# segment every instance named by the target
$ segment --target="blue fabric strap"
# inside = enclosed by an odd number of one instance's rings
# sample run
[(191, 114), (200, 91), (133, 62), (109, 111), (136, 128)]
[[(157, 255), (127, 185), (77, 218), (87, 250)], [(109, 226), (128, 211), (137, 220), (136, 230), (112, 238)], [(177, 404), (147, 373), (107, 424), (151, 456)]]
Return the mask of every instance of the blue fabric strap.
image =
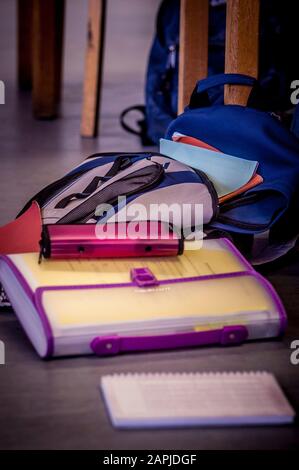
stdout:
[(213, 75), (205, 79), (198, 81), (197, 86), (197, 93), (201, 93), (206, 91), (214, 87), (223, 85), (228, 84), (233, 85), (254, 86), (257, 80), (251, 76), (239, 74), (231, 73), (229, 74), (221, 74)]
[[(208, 91), (213, 88), (219, 87), (228, 84), (235, 85), (252, 86), (252, 92), (256, 91), (258, 87), (258, 83), (256, 79), (247, 75), (237, 74), (233, 73), (231, 74), (221, 74), (213, 75), (205, 79), (201, 80), (197, 83), (193, 92), (190, 99), (189, 108), (191, 109), (205, 107), (209, 107), (213, 102), (213, 98), (210, 102), (210, 97)], [(256, 96), (252, 93), (250, 95), (249, 101), (252, 96)]]

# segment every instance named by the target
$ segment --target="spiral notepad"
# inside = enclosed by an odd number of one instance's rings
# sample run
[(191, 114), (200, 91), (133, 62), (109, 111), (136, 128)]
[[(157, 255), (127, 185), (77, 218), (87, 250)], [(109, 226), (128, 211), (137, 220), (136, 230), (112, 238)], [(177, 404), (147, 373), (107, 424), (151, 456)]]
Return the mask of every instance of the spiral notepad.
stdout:
[(131, 374), (103, 376), (101, 383), (101, 389), (113, 426), (120, 428), (177, 427), (195, 426), (264, 425), (284, 424), (291, 423), (294, 419), (295, 413), (283, 393), (274, 376), (266, 372), (254, 372), (244, 373), (197, 373)]

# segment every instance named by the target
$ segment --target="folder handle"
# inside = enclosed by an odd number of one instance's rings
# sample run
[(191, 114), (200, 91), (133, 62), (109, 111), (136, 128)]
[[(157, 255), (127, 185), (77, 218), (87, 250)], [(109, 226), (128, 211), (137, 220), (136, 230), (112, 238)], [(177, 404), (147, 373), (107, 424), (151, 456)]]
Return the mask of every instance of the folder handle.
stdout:
[(212, 344), (231, 345), (241, 344), (248, 338), (248, 332), (246, 327), (242, 325), (236, 326), (226, 326), (220, 329), (196, 332), (197, 331), (170, 334), (160, 335), (134, 336), (126, 336), (114, 335), (100, 336), (93, 339), (90, 344), (91, 349), (97, 356), (106, 356), (115, 355), (124, 352), (133, 352), (155, 350), (175, 349), (199, 346)]

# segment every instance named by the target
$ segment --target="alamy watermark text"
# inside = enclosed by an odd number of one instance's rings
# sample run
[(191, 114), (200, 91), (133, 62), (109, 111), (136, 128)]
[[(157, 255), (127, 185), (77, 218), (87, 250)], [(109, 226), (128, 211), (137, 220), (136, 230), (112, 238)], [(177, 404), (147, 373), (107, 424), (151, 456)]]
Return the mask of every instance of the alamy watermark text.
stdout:
[(0, 81), (0, 104), (5, 104), (5, 85), (3, 81), (1, 79)]

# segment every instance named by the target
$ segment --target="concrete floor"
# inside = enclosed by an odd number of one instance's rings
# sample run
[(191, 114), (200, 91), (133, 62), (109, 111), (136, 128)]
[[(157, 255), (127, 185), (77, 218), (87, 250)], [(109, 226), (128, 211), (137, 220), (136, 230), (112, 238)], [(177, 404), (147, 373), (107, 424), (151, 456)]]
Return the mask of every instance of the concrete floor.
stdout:
[[(43, 362), (36, 355), (13, 314), (9, 312), (0, 312), (0, 339), (5, 340), (7, 364), (0, 367), (0, 449), (139, 449), (270, 449), (275, 448), (294, 449), (299, 447), (299, 426), (228, 429), (192, 429), (149, 431), (116, 431), (110, 426), (98, 388), (101, 375), (114, 372), (253, 370), (269, 370), (276, 375), (295, 408), (299, 411), (299, 366), (290, 365), (290, 342), (299, 338), (299, 281), (298, 277), (299, 257), (298, 252), (279, 265), (264, 269), (264, 272), (277, 289), (285, 304), (289, 317), (289, 328), (283, 340), (253, 343), (233, 348), (219, 348), (215, 347), (173, 352), (140, 354), (109, 358), (102, 360), (93, 357), (71, 358)], [(135, 151), (140, 148), (138, 141), (119, 127), (118, 118), (120, 111), (128, 105), (143, 102), (143, 82), (147, 55), (154, 28), (154, 18), (159, 0), (109, 0), (103, 98), (99, 139), (83, 141), (79, 136), (86, 13), (87, 0), (68, 0), (67, 5), (64, 82), (62, 117), (55, 121), (36, 121), (32, 118), (30, 94), (20, 94), (16, 88), (15, 63), (15, 2), (11, 0), (0, 0), (0, 78), (6, 84), (6, 105), (0, 105), (0, 196), (0, 224), (11, 220), (32, 194), (92, 153), (106, 150)]]

